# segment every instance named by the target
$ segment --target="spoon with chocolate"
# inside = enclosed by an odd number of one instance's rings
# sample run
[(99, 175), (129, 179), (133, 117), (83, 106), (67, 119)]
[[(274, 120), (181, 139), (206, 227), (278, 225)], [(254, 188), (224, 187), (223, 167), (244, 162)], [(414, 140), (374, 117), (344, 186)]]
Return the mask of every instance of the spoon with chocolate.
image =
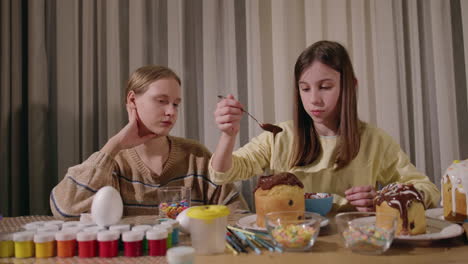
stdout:
[[(251, 118), (253, 118), (263, 130), (273, 133), (274, 138), (276, 135), (277, 134), (283, 131), (284, 130), (280, 127), (269, 123), (262, 123), (257, 120), (254, 116), (247, 111), (243, 109), (241, 109), (244, 113), (248, 114)], [(226, 97), (221, 95), (216, 96), (220, 99), (226, 99)]]

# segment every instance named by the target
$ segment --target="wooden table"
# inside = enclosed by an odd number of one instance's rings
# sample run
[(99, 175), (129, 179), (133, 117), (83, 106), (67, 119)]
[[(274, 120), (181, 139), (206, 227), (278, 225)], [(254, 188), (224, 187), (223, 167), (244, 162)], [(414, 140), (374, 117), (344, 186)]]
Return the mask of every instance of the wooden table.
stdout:
[[(359, 264), (370, 263), (374, 264), (395, 263), (399, 264), (408, 263), (414, 264), (419, 263), (448, 263), (452, 264), (463, 263), (468, 263), (468, 245), (465, 241), (465, 236), (423, 244), (414, 244), (394, 242), (389, 250), (385, 254), (376, 256), (371, 256), (356, 254), (343, 247), (341, 239), (337, 233), (335, 224), (332, 217), (330, 217), (330, 224), (321, 230), (321, 233), (316, 243), (309, 252), (299, 253), (271, 253), (267, 251), (263, 251), (261, 255), (256, 255), (252, 253), (235, 256), (226, 252), (225, 254), (209, 256), (196, 256), (195, 261), (196, 264), (232, 264), (236, 263), (243, 264), (282, 263), (290, 264), (305, 263), (330, 263)], [(0, 263), (167, 263), (164, 257), (146, 257), (131, 258), (121, 257), (110, 259), (102, 259), (98, 258), (86, 259), (81, 259), (77, 257), (66, 259), (61, 259), (55, 258), (38, 260), (34, 258), (22, 260), (16, 259), (0, 259)], [(0, 223), (0, 231), (11, 231), (11, 228), (29, 222), (40, 220), (50, 220), (54, 218), (50, 217), (23, 217), (21, 218), (4, 218)], [(139, 224), (154, 223), (156, 218), (151, 216), (137, 216), (123, 219), (122, 223), (135, 223)], [(229, 221), (234, 224), (241, 217), (246, 215), (235, 214), (230, 216)], [(190, 243), (188, 236), (183, 236), (181, 244), (189, 245)]]

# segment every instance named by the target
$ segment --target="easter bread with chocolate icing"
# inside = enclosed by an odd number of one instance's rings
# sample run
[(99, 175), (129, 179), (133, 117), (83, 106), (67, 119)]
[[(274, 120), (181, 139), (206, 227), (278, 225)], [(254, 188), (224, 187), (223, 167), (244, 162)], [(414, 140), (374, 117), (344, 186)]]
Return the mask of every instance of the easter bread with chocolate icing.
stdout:
[(286, 172), (281, 173), (267, 176), (261, 176), (254, 192), (256, 212), (257, 215), (256, 222), (259, 227), (265, 227), (265, 214), (270, 212), (289, 211), (305, 211), (304, 186), (300, 180), (293, 174)]
[(442, 193), (442, 202), (445, 220), (462, 222), (467, 219), (468, 211), (468, 193), (468, 159), (462, 161), (456, 160), (450, 165), (441, 179)]
[(386, 217), (378, 213), (383, 213), (397, 216), (398, 220), (396, 234), (399, 235), (411, 235), (426, 234), (426, 224), (425, 207), (421, 193), (415, 189), (412, 184), (393, 183), (386, 186), (381, 190), (378, 193), (374, 199), (374, 203), (376, 207), (377, 218), (376, 222), (377, 226), (384, 227), (385, 218)]

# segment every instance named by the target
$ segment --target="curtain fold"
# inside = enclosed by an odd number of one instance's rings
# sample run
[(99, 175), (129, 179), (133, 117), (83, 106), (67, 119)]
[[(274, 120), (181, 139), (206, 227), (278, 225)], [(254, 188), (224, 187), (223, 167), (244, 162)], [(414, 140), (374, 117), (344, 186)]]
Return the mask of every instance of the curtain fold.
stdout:
[(1, 87), (0, 92), (0, 172), (0, 214), (7, 215), (18, 215), (25, 214), (29, 211), (30, 203), (29, 183), (30, 175), (28, 160), (28, 144), (29, 140), (28, 131), (28, 79), (27, 34), (28, 26), (27, 22), (28, 10), (26, 1), (1, 1), (0, 6), (1, 21), (0, 48), (0, 61), (1, 65), (0, 80)]
[[(102, 146), (128, 122), (124, 105), (126, 80), (135, 69), (145, 64), (159, 64), (171, 67), (181, 76), (183, 98), (179, 118), (172, 134), (198, 140), (214, 151), (219, 133), (212, 117), (219, 95), (234, 94), (251, 113), (263, 122), (281, 122), (292, 118), (293, 67), (297, 57), (304, 48), (321, 39), (337, 40), (348, 48), (358, 79), (358, 109), (360, 118), (385, 130), (399, 143), (415, 165), (424, 172), (439, 186), (442, 173), (453, 160), (468, 158), (468, 88), (468, 2), (457, 0), (406, 1), (340, 0), (116, 0), (3, 0), (0, 6), (1, 19), (0, 76), (0, 213), (9, 216), (28, 214), (48, 214), (48, 198), (52, 187), (63, 178), (68, 167), (81, 162)], [(245, 117), (241, 122), (241, 129), (236, 147), (240, 147), (262, 131), (252, 119)], [(252, 204), (252, 193), (257, 178), (239, 183), (245, 197)]]

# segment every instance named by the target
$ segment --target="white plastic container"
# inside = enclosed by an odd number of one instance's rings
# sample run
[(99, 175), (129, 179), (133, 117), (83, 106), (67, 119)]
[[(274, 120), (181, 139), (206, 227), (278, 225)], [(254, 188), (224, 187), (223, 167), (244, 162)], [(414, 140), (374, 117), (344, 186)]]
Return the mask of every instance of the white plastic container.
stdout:
[(227, 217), (230, 212), (226, 206), (218, 205), (210, 205), (206, 206), (197, 206), (188, 209), (187, 216), (190, 217), (190, 230), (192, 245), (194, 247), (197, 254), (206, 255), (223, 253), (225, 249), (225, 240), (227, 221)]
[(166, 257), (168, 264), (192, 264), (194, 259), (194, 255), (195, 251), (194, 248), (185, 246), (181, 246), (179, 247), (175, 247), (168, 250), (167, 253)]

